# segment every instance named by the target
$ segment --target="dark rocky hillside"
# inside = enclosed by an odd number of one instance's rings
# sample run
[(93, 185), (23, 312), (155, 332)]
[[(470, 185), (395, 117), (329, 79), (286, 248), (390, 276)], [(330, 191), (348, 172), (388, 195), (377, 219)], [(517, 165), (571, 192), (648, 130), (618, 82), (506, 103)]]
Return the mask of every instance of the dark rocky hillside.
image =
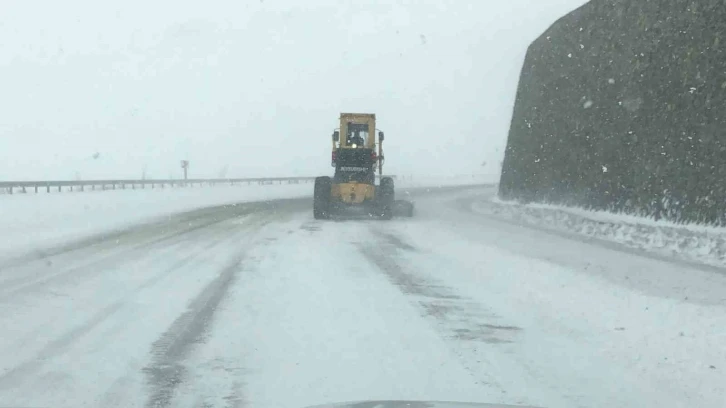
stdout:
[(558, 21), (530, 45), (522, 71), (503, 166), (499, 193), (502, 198), (530, 201), (542, 201), (667, 218), (668, 220), (726, 224), (726, 0), (593, 0)]

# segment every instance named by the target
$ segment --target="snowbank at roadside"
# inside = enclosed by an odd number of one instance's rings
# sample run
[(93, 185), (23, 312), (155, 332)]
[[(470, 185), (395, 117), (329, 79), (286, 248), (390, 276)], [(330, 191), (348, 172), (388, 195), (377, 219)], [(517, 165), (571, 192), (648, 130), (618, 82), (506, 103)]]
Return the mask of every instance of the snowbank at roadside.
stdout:
[(491, 199), (474, 203), (473, 210), (479, 213), (496, 216), (539, 227), (575, 233), (585, 236), (621, 244), (628, 247), (682, 260), (717, 266), (726, 266), (726, 228), (721, 228), (699, 225), (682, 225), (634, 216), (543, 204), (525, 204), (500, 200), (495, 197)]
[(1, 220), (0, 257), (50, 245), (54, 245), (152, 220), (158, 217), (204, 207), (270, 199), (302, 197), (310, 195), (311, 184), (222, 186), (217, 187), (102, 191), (52, 194), (18, 194), (0, 197), (0, 213), (4, 215)]

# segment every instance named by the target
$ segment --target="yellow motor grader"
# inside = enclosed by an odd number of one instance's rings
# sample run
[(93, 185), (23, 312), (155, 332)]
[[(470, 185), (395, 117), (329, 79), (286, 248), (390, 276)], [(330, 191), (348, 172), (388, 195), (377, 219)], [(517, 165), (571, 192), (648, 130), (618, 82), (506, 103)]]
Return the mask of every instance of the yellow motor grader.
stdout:
[[(352, 113), (340, 113), (340, 127), (332, 133), (332, 166), (336, 169), (333, 177), (317, 177), (315, 181), (313, 210), (315, 219), (327, 219), (334, 215), (355, 214), (391, 219), (395, 212), (408, 216), (413, 216), (413, 203), (395, 201), (394, 181), (392, 177), (386, 177), (382, 175), (384, 159), (383, 150), (384, 132), (378, 131), (378, 140), (376, 144), (376, 114)], [(376, 170), (380, 181), (376, 184)]]

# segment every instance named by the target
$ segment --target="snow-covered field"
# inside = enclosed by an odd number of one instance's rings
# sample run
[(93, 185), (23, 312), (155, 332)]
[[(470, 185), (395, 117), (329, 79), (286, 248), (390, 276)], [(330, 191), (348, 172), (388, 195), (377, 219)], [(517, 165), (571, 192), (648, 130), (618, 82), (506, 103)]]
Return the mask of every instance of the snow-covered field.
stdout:
[[(97, 233), (103, 233), (138, 223), (154, 220), (164, 216), (205, 207), (263, 200), (312, 196), (312, 183), (297, 184), (243, 185), (229, 186), (225, 185), (183, 188), (91, 191), (77, 192), (0, 195), (0, 214), (4, 215), (0, 221), (0, 259), (35, 248), (74, 240)], [(396, 183), (398, 187), (407, 188), (493, 183), (494, 178), (490, 176), (429, 177), (408, 177)]]
[(281, 200), (273, 210), (246, 204), (208, 209), (194, 217), (170, 216), (167, 223), (135, 226), (118, 236), (40, 258), (0, 266), (0, 404), (9, 406), (196, 407), (292, 408), (333, 402), (378, 399), (425, 399), (523, 404), (544, 407), (722, 407), (726, 397), (726, 275), (708, 268), (678, 264), (567, 235), (521, 225), (509, 217), (475, 211), (475, 205), (493, 198), (494, 187), (411, 193), (418, 206), (415, 218), (387, 221), (315, 221), (306, 202)]
[(524, 204), (508, 201), (504, 201), (492, 196), (473, 205), (473, 209), (479, 213), (508, 219), (533, 226), (582, 235), (589, 238), (604, 240), (657, 255), (666, 256), (685, 261), (701, 263), (721, 267), (726, 266), (726, 228), (695, 225), (684, 225), (633, 216), (543, 204)]

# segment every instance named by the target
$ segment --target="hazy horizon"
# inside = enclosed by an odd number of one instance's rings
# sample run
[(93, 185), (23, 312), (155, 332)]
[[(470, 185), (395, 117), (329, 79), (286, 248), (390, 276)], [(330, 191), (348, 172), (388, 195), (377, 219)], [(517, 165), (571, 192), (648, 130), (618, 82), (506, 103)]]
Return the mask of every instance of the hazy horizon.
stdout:
[(583, 4), (585, 0), (448, 2), (438, 1), (423, 4), (377, 1), (364, 5), (347, 2), (306, 1), (305, 7), (292, 0), (219, 1), (210, 3), (130, 0), (120, 4), (103, 4), (86, 0), (59, 2), (31, 1), (7, 3), (0, 18), (0, 64), (3, 68), (0, 84), (0, 176), (1, 180), (132, 178), (180, 177), (179, 160), (190, 159), (190, 177), (312, 176), (331, 173), (329, 137), (341, 112), (370, 112), (378, 115), (378, 127), (386, 132), (386, 174), (494, 174), (499, 172), (521, 65), (530, 42), (562, 15)]

